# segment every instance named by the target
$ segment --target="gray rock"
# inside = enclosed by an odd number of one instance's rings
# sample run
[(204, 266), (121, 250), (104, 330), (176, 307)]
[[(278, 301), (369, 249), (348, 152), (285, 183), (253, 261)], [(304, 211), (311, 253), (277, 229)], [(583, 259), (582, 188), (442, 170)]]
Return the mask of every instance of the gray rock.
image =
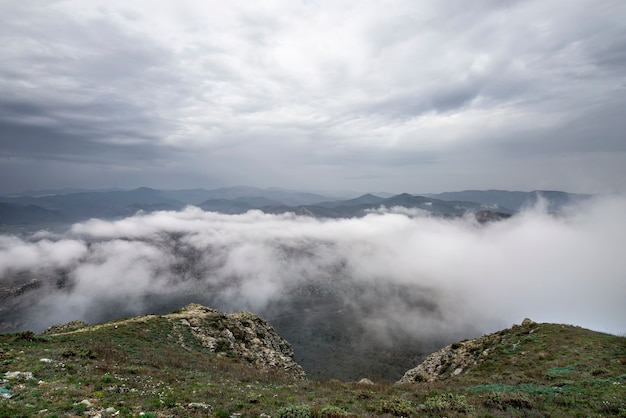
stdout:
[(219, 355), (240, 358), (263, 369), (270, 370), (278, 370), (298, 379), (306, 379), (305, 371), (295, 362), (293, 350), (288, 342), (277, 334), (271, 325), (254, 314), (247, 312), (242, 312), (227, 314), (215, 309), (197, 304), (190, 304), (181, 310), (165, 316), (173, 320), (175, 327), (187, 327), (202, 345)]
[(91, 402), (89, 400), (85, 399), (81, 401), (77, 404), (81, 404), (83, 405), (87, 408), (91, 408), (93, 406)]

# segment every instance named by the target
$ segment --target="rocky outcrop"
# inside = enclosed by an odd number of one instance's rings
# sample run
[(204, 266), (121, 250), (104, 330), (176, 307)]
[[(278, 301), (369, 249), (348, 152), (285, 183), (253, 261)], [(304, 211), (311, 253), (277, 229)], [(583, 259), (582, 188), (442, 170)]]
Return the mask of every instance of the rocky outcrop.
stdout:
[(90, 325), (83, 321), (78, 320), (74, 320), (67, 323), (61, 324), (57, 324), (50, 327), (41, 333), (45, 335), (50, 334), (54, 334), (73, 331), (83, 328), (87, 327)]
[(293, 350), (288, 342), (277, 334), (270, 324), (250, 312), (242, 312), (227, 314), (215, 309), (197, 304), (190, 304), (181, 310), (166, 316), (170, 321), (174, 321), (175, 327), (179, 333), (179, 343), (183, 345), (187, 344), (186, 339), (182, 337), (182, 332), (188, 330), (205, 347), (221, 356), (240, 358), (256, 366), (270, 371), (275, 370), (280, 371), (298, 379), (306, 378), (303, 368), (295, 362)]
[[(462, 341), (449, 345), (430, 355), (420, 364), (416, 367), (407, 371), (397, 384), (403, 384), (421, 382), (431, 382), (448, 378), (459, 375), (480, 364), (487, 359), (503, 337), (506, 331), (501, 331), (493, 334), (487, 334), (475, 339)], [(524, 319), (521, 325), (514, 325), (513, 329), (520, 327), (524, 328), (531, 332), (536, 323), (529, 319)]]

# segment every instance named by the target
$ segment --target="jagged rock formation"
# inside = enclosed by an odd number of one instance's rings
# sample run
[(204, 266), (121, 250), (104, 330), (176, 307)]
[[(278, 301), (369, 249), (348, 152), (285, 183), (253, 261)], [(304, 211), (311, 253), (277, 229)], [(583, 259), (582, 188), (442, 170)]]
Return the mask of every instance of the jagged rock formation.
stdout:
[[(451, 344), (430, 355), (420, 364), (416, 367), (407, 371), (397, 384), (403, 384), (421, 382), (431, 382), (444, 379), (462, 374), (469, 369), (478, 365), (488, 358), (494, 349), (501, 340), (503, 335), (503, 331), (491, 334), (486, 334), (475, 339), (463, 341)], [(514, 325), (513, 328), (519, 327), (523, 327), (528, 333), (532, 333), (533, 329), (537, 324), (526, 317), (521, 325)]]
[[(202, 345), (221, 356), (226, 356), (240, 358), (250, 363), (267, 370), (280, 370), (295, 378), (302, 379), (306, 377), (303, 369), (295, 362), (293, 350), (288, 342), (277, 334), (271, 325), (254, 314), (247, 312), (242, 312), (227, 314), (215, 309), (197, 304), (190, 304), (181, 310), (165, 316), (171, 321), (176, 321), (176, 326), (179, 332), (188, 329), (195, 338), (200, 341)], [(184, 346), (186, 341), (181, 336), (178, 341)]]

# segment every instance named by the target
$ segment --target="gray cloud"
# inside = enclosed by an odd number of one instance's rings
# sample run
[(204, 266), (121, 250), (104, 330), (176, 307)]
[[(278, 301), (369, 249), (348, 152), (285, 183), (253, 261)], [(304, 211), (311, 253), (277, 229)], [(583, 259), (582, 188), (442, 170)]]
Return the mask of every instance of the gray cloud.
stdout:
[[(607, 152), (626, 165), (621, 132), (626, 128), (619, 114), (623, 113), (625, 24), (621, 18), (626, 11), (621, 1), (594, 2), (472, 2), (396, 2), (382, 7), (378, 2), (318, 3), (269, 2), (258, 5), (180, 2), (91, 2), (80, 7), (71, 2), (2, 2), (0, 16), (0, 144), (12, 181), (0, 184), (3, 191), (64, 186), (148, 185), (211, 186), (239, 183), (254, 185), (372, 190), (369, 183), (354, 179), (375, 176), (380, 180), (372, 185), (381, 190), (406, 191), (402, 178), (427, 178), (408, 191), (496, 187), (500, 177), (524, 189), (535, 189), (540, 182), (526, 178), (533, 161), (549, 153), (570, 171), (585, 166), (585, 180), (570, 181), (560, 170), (542, 169), (543, 181), (574, 192), (624, 188), (619, 173), (596, 174), (604, 169), (590, 152)], [(530, 162), (505, 174), (493, 170), (481, 177), (473, 166), (515, 165), (525, 157)], [(56, 175), (43, 160), (63, 160), (67, 176)], [(99, 164), (92, 173), (84, 169), (87, 162)], [(442, 169), (421, 162), (438, 161)], [(398, 159), (409, 160), (409, 164), (395, 165)], [(128, 176), (128, 168), (135, 166), (135, 175)]]

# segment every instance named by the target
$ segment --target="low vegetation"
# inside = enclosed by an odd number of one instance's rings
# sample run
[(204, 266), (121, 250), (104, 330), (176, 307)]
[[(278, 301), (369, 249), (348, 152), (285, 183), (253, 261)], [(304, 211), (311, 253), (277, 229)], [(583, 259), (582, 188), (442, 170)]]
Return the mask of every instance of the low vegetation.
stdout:
[(0, 335), (0, 417), (66, 417), (70, 416), (131, 417), (346, 417), (369, 416), (488, 417), (563, 417), (626, 416), (626, 339), (565, 325), (537, 324), (518, 326), (500, 332), (491, 343), (491, 355), (475, 366), (455, 376), (449, 376), (436, 381), (405, 384), (303, 380), (279, 369), (262, 368), (243, 358), (209, 349), (189, 333), (181, 332), (176, 322), (165, 316), (154, 316), (145, 321), (119, 321), (104, 327), (86, 327), (65, 332), (39, 335), (28, 332)]

